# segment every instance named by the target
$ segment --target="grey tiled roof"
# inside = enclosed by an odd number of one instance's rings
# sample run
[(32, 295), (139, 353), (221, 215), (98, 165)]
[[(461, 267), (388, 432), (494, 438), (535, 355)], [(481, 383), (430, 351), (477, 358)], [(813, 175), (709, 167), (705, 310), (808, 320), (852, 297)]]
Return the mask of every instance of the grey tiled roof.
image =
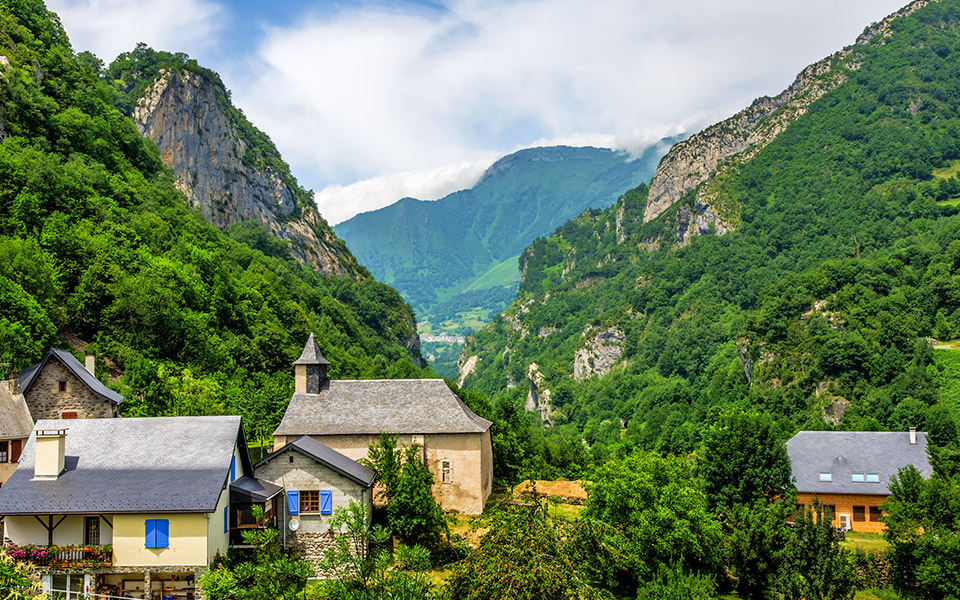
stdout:
[(12, 396), (6, 382), (0, 380), (0, 439), (10, 439), (25, 438), (29, 436), (33, 429), (33, 421), (22, 395)]
[(371, 487), (376, 479), (375, 472), (314, 439), (307, 436), (303, 436), (272, 453), (254, 465), (255, 469), (288, 451), (297, 451), (337, 472), (364, 487)]
[[(213, 417), (178, 417), (39, 420), (36, 429), (67, 429), (65, 444), (66, 470), (54, 481), (31, 481), (34, 475), (35, 434), (31, 436), (24, 448), (19, 467), (0, 491), (0, 515), (25, 514), (80, 514), (202, 512), (214, 512), (221, 492), (228, 478), (235, 445), (241, 442), (241, 456), (245, 455), (240, 416), (217, 416)], [(242, 458), (243, 472), (253, 472), (248, 458)]]
[[(909, 444), (909, 432), (857, 432), (801, 431), (786, 443), (798, 492), (839, 493), (878, 495), (887, 495), (889, 480), (901, 467), (912, 464), (927, 478), (933, 473), (927, 455), (927, 435), (923, 432), (917, 432), (917, 444)], [(852, 473), (879, 473), (880, 483), (852, 483)], [(832, 474), (832, 482), (823, 482), (819, 480), (821, 472)]]
[(20, 373), (19, 380), (21, 394), (27, 394), (43, 367), (51, 358), (55, 358), (69, 370), (72, 374), (78, 378), (90, 389), (93, 394), (102, 400), (115, 404), (119, 404), (124, 400), (123, 396), (109, 388), (90, 373), (70, 352), (61, 349), (52, 348), (46, 354), (41, 362), (26, 369)]
[(257, 503), (263, 503), (272, 498), (281, 492), (283, 488), (280, 486), (268, 481), (248, 476), (244, 476), (239, 478), (230, 485), (231, 503), (239, 502), (244, 503), (252, 502)]
[(488, 430), (491, 423), (473, 413), (450, 389), (442, 379), (413, 379), (409, 380), (324, 380), (319, 394), (294, 394), (275, 435), (296, 436), (309, 435), (358, 434), (376, 434), (382, 431), (400, 434), (458, 433), (479, 433)]
[(322, 354), (313, 334), (311, 333), (301, 355), (293, 364), (296, 365), (321, 364), (327, 365), (331, 364)]

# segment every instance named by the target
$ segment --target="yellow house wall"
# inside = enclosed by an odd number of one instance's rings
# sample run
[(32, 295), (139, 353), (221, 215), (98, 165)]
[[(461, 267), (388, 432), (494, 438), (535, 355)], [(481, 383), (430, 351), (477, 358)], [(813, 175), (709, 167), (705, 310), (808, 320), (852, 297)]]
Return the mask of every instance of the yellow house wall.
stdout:
[[(208, 515), (203, 513), (191, 513), (187, 514), (147, 514), (113, 515), (114, 529), (113, 543), (115, 566), (166, 566), (193, 565), (202, 566), (208, 564)], [(145, 548), (145, 523), (147, 519), (169, 519), (169, 548)], [(219, 527), (222, 533), (222, 521)]]
[[(472, 434), (435, 434), (413, 435), (407, 434), (399, 436), (398, 442), (401, 447), (407, 447), (416, 439), (424, 449), (424, 459), (434, 477), (432, 493), (445, 511), (453, 511), (465, 514), (480, 514), (492, 489), (492, 448), (489, 431)], [(379, 440), (377, 435), (358, 434), (354, 435), (316, 435), (310, 436), (355, 461), (366, 457), (369, 446)], [(440, 483), (440, 460), (451, 460), (452, 483)], [(286, 444), (288, 440), (286, 436), (276, 436), (274, 450)]]
[[(22, 545), (27, 544), (46, 545), (48, 540), (46, 530), (33, 516), (9, 516), (4, 519), (6, 526), (5, 536), (11, 539), (15, 544)], [(85, 517), (99, 515), (69, 515), (54, 531), (53, 541), (54, 545), (78, 545), (84, 543)], [(113, 537), (113, 529), (101, 519), (100, 524), (100, 544), (111, 544)], [(55, 525), (60, 520), (61, 516), (56, 514), (53, 521)], [(46, 520), (45, 515), (39, 518)]]
[[(828, 494), (813, 494), (806, 492), (798, 493), (796, 502), (808, 507), (812, 505), (814, 496), (823, 504), (836, 506), (832, 521), (833, 526), (839, 526), (839, 514), (849, 514), (851, 530), (859, 532), (882, 533), (885, 529), (884, 523), (877, 521), (870, 521), (870, 506), (878, 507), (888, 497), (877, 495)], [(853, 506), (864, 506), (866, 521), (853, 521)]]
[[(8, 456), (8, 461), (6, 462), (0, 463), (0, 487), (7, 482), (18, 466), (20, 462), (10, 462), (10, 458), (12, 455), (12, 450), (11, 450), (13, 439), (0, 440), (7, 442)], [(26, 439), (21, 439), (21, 447), (26, 445)]]
[[(207, 515), (207, 536), (209, 541), (207, 547), (207, 565), (218, 554), (225, 555), (229, 545), (229, 531), (224, 533), (224, 508), (229, 505), (229, 487), (221, 493), (215, 512)], [(238, 479), (239, 477), (239, 458), (238, 460)]]

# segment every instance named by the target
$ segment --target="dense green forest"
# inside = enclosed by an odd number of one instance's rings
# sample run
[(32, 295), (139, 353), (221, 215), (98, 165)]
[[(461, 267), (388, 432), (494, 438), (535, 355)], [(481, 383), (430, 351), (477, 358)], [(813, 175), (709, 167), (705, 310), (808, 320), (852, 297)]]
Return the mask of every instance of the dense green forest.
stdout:
[[(161, 162), (154, 144), (140, 135), (132, 122), (114, 106), (119, 92), (99, 77), (99, 61), (87, 52), (76, 57), (58, 20), (39, 0), (2, 0), (0, 18), (0, 264), (0, 360), (20, 369), (40, 359), (48, 346), (93, 349), (111, 385), (127, 396), (121, 412), (138, 415), (235, 413), (243, 415), (249, 431), (266, 435), (276, 426), (292, 390), (292, 363), (312, 330), (330, 361), (332, 377), (421, 376), (413, 313), (396, 291), (366, 275), (355, 278), (325, 278), (292, 260), (285, 244), (258, 227), (245, 222), (222, 234), (189, 207)], [(276, 150), (268, 140), (259, 146), (255, 160), (271, 160)], [(119, 61), (108, 73), (122, 80), (125, 62)]]
[[(695, 204), (693, 191), (659, 218), (643, 224), (647, 187), (628, 191), (612, 209), (588, 211), (559, 228), (554, 235), (536, 240), (521, 256), (523, 277), (516, 302), (487, 328), (469, 339), (462, 358), (476, 355), (479, 360), (465, 387), (493, 395), (506, 393), (518, 405), (526, 393), (527, 367), (535, 362), (551, 394), (554, 428), (549, 437), (575, 454), (583, 453), (571, 443), (583, 431), (592, 461), (640, 448), (687, 454), (698, 447), (703, 426), (729, 407), (759, 408), (797, 428), (901, 429), (909, 425), (933, 429), (942, 403), (953, 421), (960, 401), (944, 359), (952, 350), (931, 351), (933, 342), (960, 338), (960, 221), (956, 168), (960, 154), (960, 5), (945, 0), (892, 22), (890, 34), (833, 59), (832, 68), (846, 79), (748, 161), (730, 164), (722, 177), (707, 182), (724, 219), (736, 229), (723, 235), (697, 235), (684, 247), (677, 246), (678, 211)], [(571, 375), (576, 352), (585, 346), (585, 332), (611, 329), (622, 333), (622, 355), (611, 373), (577, 382)], [(575, 475), (576, 463), (554, 462), (559, 471)]]

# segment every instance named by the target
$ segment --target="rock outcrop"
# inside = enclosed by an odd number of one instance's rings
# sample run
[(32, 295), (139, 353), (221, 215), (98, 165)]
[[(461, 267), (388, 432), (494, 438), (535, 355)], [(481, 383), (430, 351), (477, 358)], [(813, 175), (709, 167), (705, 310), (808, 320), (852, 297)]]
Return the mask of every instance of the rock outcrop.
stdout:
[(298, 260), (327, 275), (359, 276), (360, 268), (353, 256), (320, 215), (309, 193), (298, 186), (289, 175), (285, 176), (268, 166), (255, 164), (245, 158), (248, 148), (235, 121), (243, 115), (230, 105), (226, 90), (219, 84), (200, 74), (184, 70), (171, 71), (164, 69), (147, 89), (134, 107), (132, 117), (141, 133), (150, 137), (159, 146), (163, 162), (173, 169), (178, 187), (209, 222), (222, 229), (242, 221), (253, 220), (267, 228), (274, 235), (289, 242), (291, 254)]
[(541, 420), (544, 424), (548, 426), (552, 424), (551, 417), (553, 411), (550, 403), (551, 391), (545, 388), (545, 379), (536, 363), (531, 363), (528, 368), (527, 377), (529, 384), (529, 389), (525, 407), (528, 412), (539, 412)]
[(600, 377), (611, 371), (622, 355), (622, 348), (625, 337), (622, 331), (615, 328), (599, 331), (588, 329), (583, 332), (582, 337), (590, 336), (581, 348), (575, 354), (573, 365), (573, 376), (576, 381), (582, 381), (594, 377)]
[[(917, 0), (881, 22), (868, 27), (853, 45), (804, 69), (787, 89), (775, 97), (761, 97), (748, 107), (731, 117), (675, 145), (661, 161), (651, 184), (643, 220), (648, 223), (670, 208), (686, 194), (706, 181), (715, 173), (731, 166), (745, 162), (770, 143), (790, 124), (805, 114), (811, 104), (844, 81), (848, 71), (859, 68), (859, 47), (891, 35), (890, 25), (895, 19), (909, 15), (935, 0)], [(709, 190), (700, 189), (696, 199), (698, 204), (720, 213)]]

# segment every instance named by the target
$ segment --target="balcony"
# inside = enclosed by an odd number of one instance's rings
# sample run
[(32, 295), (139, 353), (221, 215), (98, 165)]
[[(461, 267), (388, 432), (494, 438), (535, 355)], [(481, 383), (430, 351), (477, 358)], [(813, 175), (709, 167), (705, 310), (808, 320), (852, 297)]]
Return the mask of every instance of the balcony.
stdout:
[(38, 567), (67, 568), (96, 568), (112, 566), (112, 545), (74, 545), (64, 546), (14, 545), (4, 549), (7, 555), (16, 561), (30, 563)]

